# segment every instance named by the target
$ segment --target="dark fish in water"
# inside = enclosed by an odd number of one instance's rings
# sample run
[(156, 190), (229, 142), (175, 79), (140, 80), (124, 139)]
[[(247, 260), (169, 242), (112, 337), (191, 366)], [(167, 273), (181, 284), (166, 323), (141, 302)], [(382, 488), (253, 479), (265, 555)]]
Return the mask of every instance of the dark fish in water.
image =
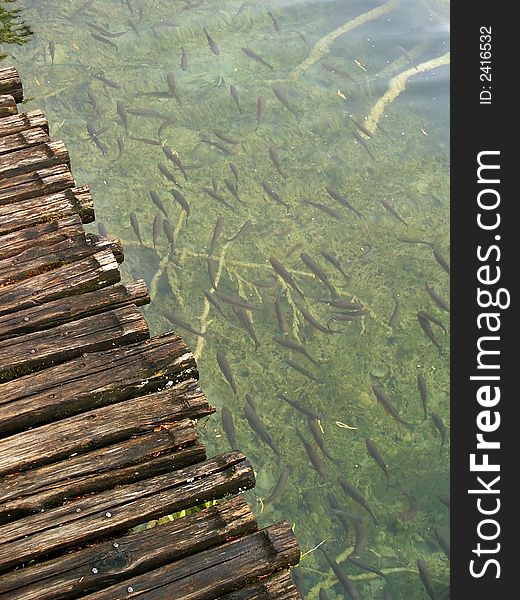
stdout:
[(354, 83), (355, 85), (359, 87), (360, 85), (358, 81), (348, 73), (346, 71), (339, 69), (332, 65), (328, 63), (322, 63), (323, 68), (324, 68), (328, 71), (336, 75), (338, 75), (347, 79)]
[(278, 325), (282, 333), (285, 335), (289, 332), (289, 326), (284, 312), (281, 303), (281, 298), (279, 295), (275, 300), (274, 304)]
[(130, 27), (138, 37), (139, 36), (141, 35), (137, 24), (133, 19), (129, 19), (127, 22)]
[(127, 108), (127, 113), (137, 116), (157, 119), (175, 121), (175, 116), (165, 113), (164, 113), (151, 109), (131, 108)]
[(160, 214), (156, 213), (153, 223), (152, 229), (152, 233), (153, 243), (154, 249), (156, 249), (157, 244), (162, 227), (162, 218)]
[(262, 186), (266, 194), (273, 200), (279, 204), (284, 206), (288, 211), (290, 207), (273, 188), (271, 184), (266, 181), (262, 181)]
[(329, 290), (332, 296), (336, 296), (337, 292), (330, 282), (327, 275), (325, 273), (313, 259), (305, 252), (301, 252), (300, 257), (303, 262), (309, 269)]
[(182, 71), (186, 71), (188, 68), (188, 59), (187, 54), (184, 48), (182, 46), (181, 51), (181, 57), (180, 66)]
[(234, 163), (230, 163), (229, 165), (233, 175), (235, 179), (235, 185), (238, 190), (239, 178), (239, 174), (237, 166)]
[(428, 241), (411, 238), (403, 237), (399, 237), (398, 240), (399, 241), (403, 243), (414, 244), (422, 244), (430, 246), (433, 246), (433, 243)]
[(228, 294), (221, 291), (217, 289), (214, 293), (217, 298), (226, 303), (232, 305), (248, 310), (255, 310), (255, 307), (244, 300), (239, 296), (235, 294)]
[(294, 352), (299, 353), (303, 355), (316, 366), (319, 367), (319, 363), (309, 353), (304, 346), (295, 341), (278, 336), (276, 336), (272, 339), (279, 345)]
[(335, 460), (330, 454), (325, 447), (325, 444), (322, 432), (318, 424), (318, 421), (312, 418), (308, 417), (308, 422), (309, 428), (314, 439), (318, 447), (325, 457), (335, 462)]
[(126, 31), (120, 32), (111, 32), (103, 27), (93, 22), (87, 21), (85, 22), (90, 28), (95, 30), (99, 32), (103, 36), (107, 38), (115, 38), (120, 37), (126, 34)]
[(260, 439), (270, 447), (276, 455), (280, 457), (281, 453), (274, 441), (270, 433), (262, 420), (255, 410), (247, 403), (244, 407), (244, 414), (251, 428), (259, 435)]
[(368, 505), (364, 497), (360, 491), (344, 477), (340, 475), (337, 479), (341, 487), (346, 495), (350, 497), (366, 510), (365, 511), (372, 517), (375, 524), (378, 525), (378, 521), (373, 512)]
[(386, 575), (380, 570), (376, 567), (367, 564), (363, 562), (359, 559), (355, 557), (351, 554), (348, 558), (349, 561), (363, 571), (368, 572), (374, 573), (381, 577), (386, 578)]
[(305, 320), (313, 327), (320, 332), (328, 334), (338, 333), (340, 332), (336, 330), (332, 330), (327, 327), (323, 326), (305, 307), (300, 307), (300, 311)]
[(324, 588), (320, 588), (319, 591), (319, 600), (328, 600), (328, 596), (326, 591)]
[(235, 138), (224, 131), (220, 130), (214, 130), (215, 135), (221, 139), (223, 141), (227, 143), (234, 144), (240, 144), (241, 142), (240, 140)]
[(261, 96), (260, 96), (257, 101), (257, 124), (255, 130), (256, 131), (257, 131), (260, 124), (261, 117), (264, 111), (266, 102), (265, 97)]
[(386, 138), (393, 143), (395, 142), (394, 138), (385, 130), (379, 122), (377, 124), (377, 129), (379, 129)]
[(396, 45), (396, 47), (401, 53), (408, 63), (411, 63), (412, 61), (410, 56), (406, 50), (401, 46), (400, 45)]
[(400, 521), (404, 522), (408, 522), (412, 520), (416, 517), (418, 510), (418, 505), (416, 499), (411, 495), (404, 491), (405, 490), (400, 489), (401, 493), (405, 495), (408, 500), (408, 506), (405, 510), (397, 512), (396, 516)]
[(219, 47), (210, 35), (206, 29), (207, 28), (204, 28), (204, 32), (208, 42), (208, 44), (211, 50), (215, 55), (219, 55), (220, 53)]
[(434, 248), (433, 251), (434, 256), (437, 262), (449, 276), (450, 273), (450, 267), (445, 259), (440, 252), (440, 251)]
[(275, 146), (271, 145), (269, 148), (269, 154), (272, 161), (275, 167), (279, 173), (282, 177), (286, 178), (286, 175), (282, 168), (280, 160), (278, 154), (278, 152)]
[(400, 313), (400, 304), (399, 299), (396, 297), (394, 298), (395, 302), (395, 306), (391, 316), (388, 323), (390, 327), (395, 328), (399, 319)]
[(289, 285), (304, 299), (304, 294), (297, 285), (291, 274), (287, 270), (275, 257), (270, 257), (269, 260), (273, 269), (278, 276)]
[(163, 314), (172, 324), (189, 332), (196, 336), (201, 337), (207, 337), (202, 333), (196, 330), (190, 325), (182, 319), (178, 317), (172, 312), (166, 309), (163, 309)]
[(407, 226), (408, 225), (401, 216), (397, 213), (396, 209), (392, 206), (392, 204), (384, 199), (383, 200), (382, 198), (381, 203), (388, 212), (402, 223)]
[(330, 196), (338, 202), (353, 212), (362, 220), (364, 219), (364, 215), (359, 211), (341, 194), (329, 186), (326, 186), (326, 189)]
[(361, 600), (361, 597), (359, 593), (352, 582), (344, 572), (339, 566), (335, 560), (330, 556), (322, 546), (320, 546), (320, 549), (328, 563), (333, 571), (336, 577), (346, 592), (347, 596), (350, 600)]
[(318, 209), (319, 210), (332, 217), (339, 220), (343, 218), (343, 215), (337, 211), (321, 203), (316, 202), (305, 199), (303, 199), (302, 202), (303, 203)]
[(212, 254), (220, 239), (223, 230), (224, 224), (224, 220), (222, 217), (218, 217), (215, 225), (210, 246), (209, 252), (210, 256)]
[(188, 176), (183, 164), (178, 155), (170, 148), (166, 146), (163, 146), (163, 151), (164, 155), (178, 167), (181, 171), (185, 179), (188, 180)]
[(159, 146), (162, 144), (156, 140), (148, 138), (144, 138), (136, 137), (130, 135), (129, 138), (130, 139), (134, 141), (135, 141), (149, 145), (155, 146)]
[(103, 237), (108, 237), (108, 234), (106, 228), (102, 222), (100, 221), (98, 221), (98, 231), (100, 236)]
[(398, 413), (396, 408), (390, 400), (385, 394), (381, 388), (378, 384), (374, 384), (372, 387), (373, 392), (377, 400), (384, 408), (388, 414), (398, 422), (409, 429), (414, 430), (416, 426), (403, 420)]
[(74, 17), (88, 8), (94, 3), (94, 0), (88, 0), (85, 2), (77, 9), (71, 14), (71, 17)]
[(250, 230), (252, 226), (252, 222), (248, 219), (241, 227), (236, 234), (227, 240), (227, 243), (234, 241), (247, 234)]
[(164, 219), (163, 222), (163, 229), (165, 234), (172, 249), (173, 250), (175, 244), (173, 227), (168, 219)]
[(426, 335), (439, 351), (441, 351), (441, 347), (434, 334), (429, 321), (426, 317), (419, 312), (418, 311), (417, 316), (420, 325)]
[(386, 464), (384, 460), (375, 443), (369, 437), (365, 440), (368, 453), (373, 459), (383, 472), (387, 479), (389, 479), (389, 475)]
[(211, 284), (213, 288), (216, 288), (216, 278), (218, 267), (218, 263), (210, 257), (208, 257), (207, 260), (208, 274), (210, 281)]
[(449, 313), (450, 311), (450, 307), (449, 303), (442, 299), (432, 287), (425, 281), (425, 288), (428, 293), (434, 302), (440, 309), (445, 311)]
[(160, 163), (158, 163), (158, 168), (162, 175), (171, 182), (180, 187), (174, 175), (165, 166)]
[(277, 19), (274, 14), (270, 11), (267, 11), (267, 13), (271, 19), (273, 23), (273, 25), (277, 33), (281, 35), (281, 28), (279, 23)]
[(441, 437), (441, 443), (439, 451), (439, 454), (441, 454), (447, 438), (447, 430), (445, 425), (441, 417), (437, 413), (430, 411), (431, 417), (436, 428), (439, 432)]
[(276, 484), (271, 493), (263, 502), (264, 506), (266, 506), (272, 503), (280, 497), (281, 497), (285, 490), (289, 477), (291, 473), (291, 468), (287, 466), (284, 466), (279, 476)]
[(327, 477), (327, 469), (325, 464), (322, 459), (321, 459), (312, 445), (302, 434), (298, 429), (297, 431), (298, 435), (303, 444), (309, 459), (313, 467), (319, 475), (320, 477), (325, 478)]
[(99, 104), (98, 98), (97, 97), (91, 89), (87, 89), (87, 94), (88, 100), (90, 103), (94, 111), (97, 115), (101, 115), (101, 110)]
[(225, 179), (224, 182), (228, 190), (234, 197), (238, 202), (241, 202), (241, 199), (239, 195), (238, 191), (234, 182), (229, 179)]
[(223, 351), (217, 351), (216, 355), (218, 364), (221, 371), (224, 377), (232, 389), (235, 396), (237, 396), (238, 392), (237, 386), (228, 361)]
[(322, 255), (325, 259), (328, 262), (338, 270), (343, 276), (347, 281), (351, 279), (350, 278), (345, 272), (339, 260), (330, 253), (327, 251), (324, 250), (320, 251)]
[(362, 303), (343, 300), (336, 300), (332, 299), (330, 300), (320, 300), (319, 302), (323, 303), (338, 309), (345, 311), (361, 311), (366, 307)]
[(428, 415), (428, 394), (427, 389), (426, 382), (422, 373), (419, 373), (417, 379), (418, 387), (419, 391), (424, 414), (424, 420), (426, 420)]
[(227, 155), (233, 155), (233, 152), (232, 152), (222, 144), (220, 143), (207, 138), (201, 137), (200, 140), (201, 142), (212, 146), (218, 149), (223, 153)]
[(89, 137), (91, 140), (101, 152), (105, 156), (108, 150), (106, 145), (100, 140), (98, 133), (93, 126), (89, 123), (87, 123), (87, 130)]
[(278, 86), (273, 86), (273, 92), (275, 96), (282, 105), (297, 118), (298, 114), (289, 102), (286, 97), (282, 89)]
[(213, 189), (207, 188), (203, 188), (203, 190), (206, 194), (226, 207), (232, 210), (232, 206), (220, 195), (214, 192)]
[(121, 120), (121, 122), (127, 132), (128, 132), (128, 119), (126, 109), (124, 105), (121, 101), (118, 100), (116, 104), (117, 108), (117, 112)]
[(355, 120), (352, 116), (353, 115), (348, 115), (350, 119), (354, 124), (357, 128), (360, 131), (365, 135), (370, 138), (372, 137), (372, 133), (363, 125)]
[(291, 359), (286, 359), (286, 363), (292, 368), (296, 371), (310, 379), (318, 383), (321, 383), (321, 381), (315, 377), (312, 373)]
[(448, 559), (450, 559), (450, 543), (448, 539), (439, 528), (435, 527), (434, 532), (436, 539), (439, 545), (445, 554)]
[(253, 410), (257, 410), (256, 402), (255, 401), (250, 395), (246, 393), (245, 395), (246, 401)]
[(231, 411), (227, 407), (223, 407), (221, 413), (222, 427), (225, 433), (229, 443), (232, 450), (236, 451), (238, 448), (236, 438), (236, 431)]
[(51, 40), (50, 42), (49, 40), (48, 46), (51, 59), (51, 64), (54, 65), (55, 51), (56, 51), (55, 42)]
[(162, 201), (158, 195), (155, 191), (150, 191), (149, 194), (154, 205), (168, 218), (168, 214), (164, 205)]
[(421, 580), (431, 600), (436, 600), (437, 597), (433, 587), (433, 583), (425, 562), (421, 559), (417, 559), (417, 565), (418, 569)]
[(123, 138), (118, 136), (117, 139), (118, 151), (118, 155), (116, 159), (117, 160), (124, 154), (125, 148)]
[(367, 142), (365, 141), (357, 131), (353, 131), (353, 136), (358, 143), (360, 144), (370, 157), (375, 162), (375, 158), (373, 154), (368, 146)]
[(179, 191), (173, 188), (170, 191), (176, 201), (184, 211), (186, 215), (187, 220), (188, 219), (190, 215), (190, 207), (188, 203), (183, 194)]
[(171, 95), (173, 97), (180, 103), (181, 101), (179, 96), (178, 91), (175, 75), (173, 72), (168, 72), (166, 76), (168, 88)]
[(327, 499), (328, 503), (334, 514), (342, 525), (346, 535), (348, 535), (350, 530), (349, 518), (344, 511), (341, 511), (339, 502), (332, 492), (327, 493)]
[(270, 289), (276, 287), (277, 283), (275, 276), (269, 276), (265, 278), (267, 279), (254, 279), (251, 283), (256, 287), (267, 289)]
[(133, 231), (141, 245), (143, 244), (142, 238), (139, 225), (136, 214), (131, 212), (130, 217), (130, 221)]
[(255, 352), (260, 345), (260, 343), (255, 331), (250, 317), (248, 311), (244, 309), (239, 307), (233, 306), (232, 310), (240, 323), (253, 340), (255, 345)]
[(447, 331), (442, 321), (433, 315), (430, 314), (425, 311), (419, 311), (418, 314), (422, 317), (435, 324), (441, 328), (446, 335)]
[(102, 75), (96, 75), (94, 74), (91, 76), (100, 81), (105, 85), (114, 89), (122, 89), (123, 86), (119, 83), (114, 81), (107, 78)]
[(272, 70), (275, 68), (262, 57), (252, 50), (248, 48), (244, 47), (242, 47), (242, 51), (249, 57), (259, 63), (267, 67)]
[(215, 309), (220, 313), (222, 317), (226, 319), (227, 318), (222, 309), (220, 305), (210, 291), (204, 288), (203, 292), (206, 298)]
[(109, 39), (101, 35), (94, 32), (91, 32), (91, 36), (98, 41), (99, 41), (115, 49), (116, 50), (118, 50), (118, 46), (113, 42)]
[(230, 94), (236, 105), (240, 113), (242, 113), (242, 108), (241, 106), (237, 88), (233, 85), (230, 85)]
[(286, 402), (301, 413), (308, 417), (312, 419), (319, 420), (323, 420), (323, 415), (319, 414), (313, 409), (302, 402), (297, 400), (293, 400), (282, 394), (278, 394), (278, 398)]

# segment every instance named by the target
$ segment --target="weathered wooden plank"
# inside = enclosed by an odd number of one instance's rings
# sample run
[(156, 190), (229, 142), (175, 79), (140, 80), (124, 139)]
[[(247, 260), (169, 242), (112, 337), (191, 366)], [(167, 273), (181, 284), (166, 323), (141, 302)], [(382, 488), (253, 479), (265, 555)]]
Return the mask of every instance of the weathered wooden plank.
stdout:
[(0, 316), (0, 340), (3, 340), (37, 331), (43, 331), (50, 328), (85, 317), (101, 313), (108, 310), (132, 304), (139, 306), (150, 303), (150, 299), (144, 279), (97, 290), (78, 296), (74, 296), (57, 300), (14, 313)]
[(85, 600), (119, 600), (138, 597), (144, 600), (163, 600), (167, 598), (176, 598), (184, 600), (211, 600), (257, 579), (264, 577), (298, 562), (300, 554), (296, 540), (289, 523), (283, 522), (225, 544), (135, 577), (100, 591), (84, 596)]
[(50, 142), (50, 136), (41, 128), (36, 128), (34, 129), (30, 129), (2, 137), (0, 137), (0, 156), (2, 157), (2, 161), (5, 160), (7, 154), (24, 149), (29, 149), (35, 146)]
[[(0, 594), (3, 600), (64, 600), (103, 588), (136, 575), (219, 545), (231, 538), (236, 538), (255, 531), (257, 527), (253, 514), (242, 498), (235, 497), (220, 504), (154, 528), (122, 537), (55, 559), (0, 576)], [(98, 572), (92, 573), (93, 567)]]
[(17, 114), (17, 109), (16, 102), (13, 96), (6, 94), (2, 94), (0, 97), (0, 117), (5, 117)]
[(126, 440), (135, 435), (142, 435), (155, 429), (184, 418), (197, 418), (213, 412), (197, 382), (193, 379), (188, 379), (165, 390), (95, 409), (4, 438), (0, 442), (0, 476), (64, 460), (77, 453), (82, 453)]
[(94, 221), (94, 211), (91, 194), (87, 185), (82, 187), (69, 189), (37, 198), (29, 198), (16, 203), (0, 206), (0, 236), (21, 229), (53, 220), (57, 220), (77, 213), (85, 224)]
[(9, 381), (29, 372), (39, 370), (51, 364), (57, 364), (74, 359), (86, 353), (92, 353), (140, 341), (149, 338), (149, 330), (145, 319), (135, 305), (129, 305), (58, 326), (43, 332), (35, 332), (14, 338), (0, 341), (0, 381)]
[(15, 312), (58, 299), (84, 293), (114, 284), (120, 281), (120, 274), (117, 262), (111, 250), (104, 250), (90, 257), (28, 279), (11, 285), (0, 287), (0, 315)]
[[(301, 597), (291, 578), (289, 570), (284, 570), (249, 586), (219, 597), (219, 600), (301, 600)], [(10, 599), (10, 596), (6, 596), (6, 600)]]
[(87, 241), (98, 251), (108, 249), (112, 252), (116, 259), (118, 263), (122, 263), (124, 260), (124, 254), (122, 242), (120, 239), (116, 238), (105, 237), (95, 234), (91, 233), (87, 233), (86, 236)]
[(67, 164), (59, 164), (51, 167), (36, 170), (5, 178), (0, 178), (0, 205), (9, 204), (29, 198), (33, 198), (59, 192), (69, 188), (75, 187), (75, 181)]
[(183, 469), (68, 502), (63, 506), (29, 516), (24, 519), (0, 526), (0, 572), (23, 563), (68, 548), (84, 545), (102, 537), (116, 534), (154, 518), (159, 518), (202, 503), (247, 489), (254, 486), (254, 474), (251, 466), (240, 452), (231, 452)]
[(23, 99), (23, 88), (21, 79), (17, 71), (14, 67), (8, 67), (0, 69), (0, 95), (8, 94), (14, 97), (16, 102), (21, 102)]
[(15, 382), (0, 383), (0, 434), (7, 434), (69, 416), (101, 406), (109, 405), (168, 387), (178, 382), (198, 377), (194, 356), (181, 337), (171, 333), (137, 344), (98, 353), (88, 354), (78, 359), (20, 378)]
[(50, 142), (12, 152), (2, 157), (2, 161), (0, 161), (0, 179), (11, 177), (39, 169), (47, 168), (56, 165), (64, 164), (70, 168), (70, 157), (67, 149), (62, 141), (52, 141)]
[(47, 134), (49, 134), (48, 122), (45, 116), (41, 110), (32, 110), (25, 113), (11, 115), (6, 117), (0, 118), (0, 138), (35, 128), (40, 128)]

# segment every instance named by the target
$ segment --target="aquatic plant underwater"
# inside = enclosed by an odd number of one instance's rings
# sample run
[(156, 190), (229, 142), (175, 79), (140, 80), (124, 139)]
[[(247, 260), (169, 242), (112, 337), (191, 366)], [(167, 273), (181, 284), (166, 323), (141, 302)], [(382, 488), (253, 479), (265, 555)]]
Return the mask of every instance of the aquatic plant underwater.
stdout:
[[(78, 182), (91, 185), (100, 229), (123, 240), (127, 278), (145, 277), (153, 300), (145, 311), (154, 334), (174, 329), (187, 338), (198, 360), (202, 388), (220, 412), (206, 422), (204, 441), (212, 453), (236, 445), (253, 462), (258, 486), (248, 495), (262, 521), (285, 518), (293, 524), (304, 554), (294, 576), (304, 597), (336, 599), (342, 597), (413, 599), (444, 596), (449, 582), (449, 437), (449, 228), (448, 29), (445, 3), (399, 1), (243, 2), (239, 0), (163, 2), (131, 0), (22, 2), (23, 18), (36, 31), (24, 47), (2, 46), (11, 55), (2, 62), (18, 67), (26, 87), (27, 109), (41, 107), (48, 117), (52, 136), (67, 143)], [(349, 579), (340, 582), (335, 568)]]

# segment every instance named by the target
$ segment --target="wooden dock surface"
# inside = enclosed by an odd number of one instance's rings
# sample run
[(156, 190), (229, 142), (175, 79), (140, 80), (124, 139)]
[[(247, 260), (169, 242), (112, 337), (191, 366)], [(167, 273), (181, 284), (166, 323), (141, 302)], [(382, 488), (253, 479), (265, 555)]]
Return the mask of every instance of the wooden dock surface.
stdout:
[[(194, 356), (181, 337), (173, 332), (152, 339), (139, 307), (150, 301), (144, 280), (122, 284), (118, 264), (124, 259), (120, 241), (86, 233), (82, 224), (94, 221), (94, 207), (88, 186), (77, 186), (70, 170), (69, 154), (63, 142), (50, 140), (46, 117), (38, 109), (19, 114), (17, 104), (23, 100), (22, 84), (15, 68), (0, 69), (0, 596), (1, 600), (115, 599), (169, 600), (296, 600), (301, 598), (290, 577), (289, 566), (297, 564), (301, 552), (287, 521), (259, 530), (252, 512), (239, 493), (254, 487), (254, 473), (244, 454), (235, 451), (209, 458), (198, 440), (197, 420), (214, 412), (198, 383), (198, 374)], [(132, 527), (195, 507), (203, 507), (150, 528), (129, 533)]]

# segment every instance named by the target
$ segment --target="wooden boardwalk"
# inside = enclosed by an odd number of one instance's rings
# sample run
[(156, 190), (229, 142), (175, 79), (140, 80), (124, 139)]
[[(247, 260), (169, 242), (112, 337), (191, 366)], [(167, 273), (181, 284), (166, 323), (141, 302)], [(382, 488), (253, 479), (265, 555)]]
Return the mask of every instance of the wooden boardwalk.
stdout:
[[(236, 451), (209, 458), (199, 441), (195, 421), (214, 412), (199, 386), (195, 358), (181, 337), (173, 332), (150, 339), (147, 323), (137, 307), (150, 301), (144, 281), (121, 284), (118, 264), (124, 259), (120, 241), (85, 233), (83, 224), (94, 220), (93, 202), (87, 186), (78, 187), (71, 173), (67, 149), (62, 141), (50, 141), (46, 117), (37, 109), (19, 115), (16, 103), (23, 99), (22, 85), (15, 69), (0, 69), (0, 599), (5, 600), (46, 600), (67, 599), (112, 600), (138, 597), (143, 600), (231, 600), (300, 599), (289, 573), (289, 566), (298, 563), (300, 552), (291, 528), (285, 521), (259, 531), (253, 513), (238, 493), (254, 486), (254, 472), (243, 454)], [(225, 497), (215, 505), (134, 534), (128, 531), (136, 525)]]

